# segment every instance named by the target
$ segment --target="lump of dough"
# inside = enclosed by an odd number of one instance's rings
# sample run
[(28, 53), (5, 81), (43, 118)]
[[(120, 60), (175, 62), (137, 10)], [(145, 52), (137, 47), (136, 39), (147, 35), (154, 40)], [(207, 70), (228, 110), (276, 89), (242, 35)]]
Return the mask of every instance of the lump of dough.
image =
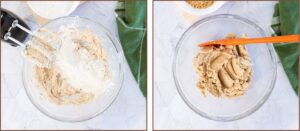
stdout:
[(220, 53), (220, 55), (211, 62), (210, 65), (211, 69), (215, 70), (219, 70), (227, 61), (230, 57), (230, 55), (226, 53)]
[(225, 85), (223, 86), (229, 88), (233, 86), (234, 81), (230, 78), (229, 74), (223, 69), (221, 69), (218, 74), (219, 78), (220, 82), (221, 80), (222, 85)]
[[(230, 46), (207, 46), (202, 49), (194, 59), (194, 68), (198, 76), (197, 85), (198, 89), (200, 89), (203, 95), (207, 91), (214, 96), (219, 97), (223, 96), (228, 97), (235, 97), (243, 95), (247, 90), (249, 86), (251, 81), (252, 72), (251, 61), (246, 48), (242, 45)], [(229, 35), (228, 38), (235, 38), (235, 35)]]

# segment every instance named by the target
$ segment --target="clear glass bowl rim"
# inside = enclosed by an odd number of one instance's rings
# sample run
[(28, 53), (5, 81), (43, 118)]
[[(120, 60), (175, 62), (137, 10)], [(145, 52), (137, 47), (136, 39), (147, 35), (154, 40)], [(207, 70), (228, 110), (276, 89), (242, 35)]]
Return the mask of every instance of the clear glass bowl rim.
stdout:
[(271, 84), (267, 91), (266, 95), (252, 108), (241, 114), (235, 115), (236, 116), (224, 117), (210, 115), (198, 109), (190, 102), (189, 101), (184, 94), (180, 86), (179, 81), (177, 77), (176, 72), (177, 67), (176, 66), (176, 62), (178, 54), (178, 52), (181, 46), (183, 41), (187, 36), (189, 33), (194, 31), (196, 27), (208, 21), (218, 19), (220, 18), (233, 19), (246, 23), (253, 27), (264, 37), (266, 37), (265, 33), (262, 28), (257, 25), (253, 22), (245, 18), (236, 15), (228, 14), (219, 14), (217, 15), (209, 16), (204, 18), (197, 21), (193, 24), (183, 33), (178, 42), (175, 48), (175, 52), (173, 58), (173, 62), (172, 69), (173, 77), (178, 92), (185, 103), (190, 108), (196, 113), (208, 119), (218, 121), (232, 121), (241, 119), (246, 117), (258, 110), (266, 101), (269, 97), (274, 87), (276, 81), (277, 75), (277, 70), (276, 57), (274, 49), (272, 45), (267, 43), (268, 50), (270, 54), (272, 61), (273, 61), (274, 71), (273, 80), (272, 78)]
[(40, 29), (46, 26), (52, 22), (52, 21), (56, 21), (58, 20), (71, 18), (80, 19), (96, 24), (99, 28), (100, 27), (103, 32), (107, 35), (114, 45), (114, 46), (118, 53), (118, 57), (120, 65), (120, 74), (119, 76), (121, 81), (120, 83), (120, 87), (117, 92), (115, 98), (113, 98), (112, 102), (103, 110), (102, 111), (100, 110), (94, 114), (90, 116), (88, 116), (82, 119), (78, 120), (69, 120), (58, 118), (47, 113), (46, 112), (44, 109), (34, 101), (31, 95), (28, 91), (27, 83), (24, 77), (25, 77), (25, 68), (24, 63), (25, 65), (26, 61), (23, 63), (22, 78), (23, 84), (25, 88), (25, 91), (32, 104), (43, 114), (51, 118), (59, 121), (68, 122), (79, 122), (88, 120), (93, 118), (99, 115), (107, 110), (114, 102), (118, 96), (120, 91), (123, 86), (124, 80), (124, 56), (122, 48), (120, 43), (118, 39), (111, 34), (107, 28), (106, 28), (101, 24), (90, 19), (77, 16), (64, 16), (66, 17), (61, 17), (51, 20), (47, 23), (38, 28), (39, 29)]

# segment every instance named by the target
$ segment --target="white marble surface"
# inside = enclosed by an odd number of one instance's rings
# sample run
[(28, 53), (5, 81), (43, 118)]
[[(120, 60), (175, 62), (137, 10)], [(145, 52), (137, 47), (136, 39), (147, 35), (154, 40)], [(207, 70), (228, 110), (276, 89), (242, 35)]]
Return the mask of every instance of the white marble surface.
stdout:
[[(93, 119), (84, 122), (70, 123), (62, 122), (54, 120), (46, 116), (37, 110), (30, 101), (27, 96), (24, 89), (21, 75), (23, 60), (18, 49), (10, 46), (2, 41), (1, 44), (1, 108), (1, 129), (146, 129), (146, 100), (142, 95), (135, 80), (133, 78), (127, 65), (125, 68), (125, 74), (123, 86), (116, 100), (109, 109)], [(91, 19), (100, 23), (107, 27), (113, 34), (117, 36), (117, 30), (114, 13), (114, 10), (116, 2), (97, 2), (86, 2), (79, 6), (71, 15), (77, 15)], [(32, 28), (36, 29), (38, 26), (29, 12), (27, 7), (24, 2), (13, 2), (1, 1), (1, 7), (9, 10), (17, 14), (27, 22)]]
[[(206, 119), (193, 112), (184, 102), (179, 95), (176, 89), (172, 75), (172, 58), (176, 44), (181, 35), (191, 24), (191, 22), (185, 21), (174, 3), (175, 2), (160, 2), (156, 1), (154, 4), (154, 80), (154, 129), (299, 129), (299, 99), (293, 90), (288, 80), (280, 63), (278, 61), (277, 79), (274, 90), (264, 105), (254, 113), (243, 119), (230, 122), (218, 122)], [(228, 2), (220, 9), (209, 15), (218, 14), (236, 14), (251, 20), (260, 26), (270, 35), (270, 22), (274, 9), (275, 1), (271, 2), (245, 2), (236, 1), (234, 2)]]

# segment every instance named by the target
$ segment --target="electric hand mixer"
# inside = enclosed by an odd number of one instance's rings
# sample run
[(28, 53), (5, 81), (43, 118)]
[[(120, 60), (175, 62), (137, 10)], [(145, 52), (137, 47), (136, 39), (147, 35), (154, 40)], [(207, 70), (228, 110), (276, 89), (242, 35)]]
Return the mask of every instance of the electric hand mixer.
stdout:
[[(23, 49), (24, 55), (27, 58), (39, 66), (45, 67), (49, 67), (53, 62), (55, 59), (55, 51), (59, 48), (61, 44), (61, 40), (60, 39), (57, 35), (53, 33), (43, 29), (39, 29), (38, 31), (34, 32), (31, 31), (24, 21), (11, 12), (7, 10), (3, 9), (1, 9), (1, 39), (9, 43), (10, 45), (15, 47), (19, 46)], [(29, 41), (25, 42), (25, 41), (27, 37), (30, 37)]]

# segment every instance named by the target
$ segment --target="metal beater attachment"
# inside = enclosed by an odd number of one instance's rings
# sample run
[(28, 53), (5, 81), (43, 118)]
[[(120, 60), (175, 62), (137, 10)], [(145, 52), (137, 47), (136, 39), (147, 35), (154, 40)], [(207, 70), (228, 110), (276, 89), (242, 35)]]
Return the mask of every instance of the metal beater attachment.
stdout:
[[(44, 67), (50, 67), (53, 62), (55, 59), (55, 51), (57, 51), (60, 47), (61, 43), (61, 39), (55, 34), (51, 32), (44, 29), (40, 29), (34, 33), (19, 24), (18, 25), (18, 20), (14, 20), (12, 24), (12, 25), (8, 31), (4, 36), (4, 40), (10, 40), (12, 41), (24, 49), (23, 52), (24, 56), (39, 66)], [(25, 43), (21, 43), (21, 42), (12, 37), (10, 31), (13, 28), (18, 28), (29, 34), (31, 37), (28, 42)]]

